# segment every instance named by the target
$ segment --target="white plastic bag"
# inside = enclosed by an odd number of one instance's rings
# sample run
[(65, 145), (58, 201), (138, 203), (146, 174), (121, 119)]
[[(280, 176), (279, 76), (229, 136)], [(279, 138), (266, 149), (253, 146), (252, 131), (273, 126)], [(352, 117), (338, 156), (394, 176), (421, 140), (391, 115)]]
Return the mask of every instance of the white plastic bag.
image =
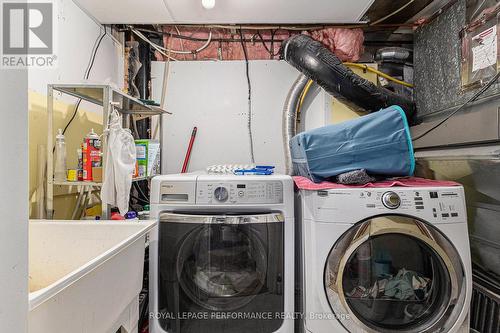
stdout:
[(107, 144), (106, 162), (104, 180), (101, 190), (101, 197), (102, 203), (112, 205), (117, 207), (121, 215), (125, 215), (128, 211), (130, 191), (131, 187), (133, 174), (136, 162), (136, 153), (135, 142), (133, 137), (129, 130), (121, 128), (121, 117), (116, 110), (112, 112), (109, 127), (109, 132)]

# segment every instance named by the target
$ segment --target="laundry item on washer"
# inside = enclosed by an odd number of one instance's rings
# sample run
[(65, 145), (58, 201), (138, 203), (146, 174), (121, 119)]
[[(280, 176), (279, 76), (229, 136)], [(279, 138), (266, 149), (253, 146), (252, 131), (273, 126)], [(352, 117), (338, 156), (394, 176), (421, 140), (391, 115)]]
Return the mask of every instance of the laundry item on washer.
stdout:
[(222, 164), (220, 165), (212, 165), (206, 168), (207, 174), (223, 174), (246, 175), (272, 175), (274, 172), (275, 166), (260, 165), (250, 164), (242, 165), (244, 164)]
[(373, 177), (369, 175), (368, 174), (365, 169), (359, 169), (361, 170), (356, 170), (344, 173), (341, 174), (337, 176), (337, 183), (341, 184), (350, 185), (363, 185), (372, 182), (376, 181), (376, 178)]
[(306, 176), (315, 182), (320, 182), (347, 172), (364, 169), (369, 175), (396, 176), (409, 176), (413, 174), (415, 166), (415, 161), (408, 123), (404, 111), (398, 106), (392, 106), (385, 109), (348, 121), (315, 129), (298, 134), (290, 140), (290, 144), (294, 175)]

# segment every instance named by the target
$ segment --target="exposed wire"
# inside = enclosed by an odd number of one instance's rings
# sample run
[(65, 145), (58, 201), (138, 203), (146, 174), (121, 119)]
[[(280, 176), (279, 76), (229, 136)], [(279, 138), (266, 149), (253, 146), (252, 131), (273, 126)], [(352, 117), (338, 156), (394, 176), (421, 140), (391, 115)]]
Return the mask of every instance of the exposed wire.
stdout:
[[(184, 45), (184, 39), (180, 38), (180, 42), (181, 50), (183, 51), (185, 50)], [(180, 31), (177, 26), (174, 26), (175, 29), (178, 35), (182, 35)], [(183, 59), (186, 60), (186, 56), (184, 54)], [(168, 48), (171, 49), (170, 45)]]
[[(105, 25), (104, 27), (104, 34), (99, 33), (99, 35), (94, 43), (94, 44), (90, 58), (86, 69), (84, 73), (84, 78), (86, 81), (89, 77), (94, 64), (97, 53), (103, 39), (107, 34), (107, 31)], [(82, 99), (78, 99), (77, 104), (76, 102), (75, 108), (72, 115), (67, 123), (64, 128), (62, 132), (63, 136), (65, 134), (68, 128), (77, 115), (79, 107), (82, 101)], [(54, 146), (53, 151), (55, 148)]]
[[(206, 42), (206, 39), (174, 33), (166, 31), (157, 31), (148, 29), (140, 28), (135, 28), (137, 31), (160, 35), (167, 35), (176, 38), (186, 40), (201, 42)], [(212, 37), (211, 42), (223, 42), (232, 43), (230, 42), (240, 43), (242, 39), (238, 38), (220, 38)], [(245, 38), (243, 42), (253, 42), (256, 40), (253, 38)], [(282, 42), (286, 40), (280, 39), (274, 39), (274, 42)], [(271, 42), (271, 39), (264, 38), (263, 41), (266, 42)]]
[(133, 28), (131, 28), (131, 31), (141, 39), (149, 44), (157, 51), (164, 56), (172, 60), (176, 61), (177, 59), (168, 55), (164, 52), (160, 46), (154, 43), (145, 36), (140, 32)]
[(344, 62), (343, 64), (348, 67), (355, 67), (372, 72), (388, 80), (404, 86), (412, 88), (413, 84), (403, 81), (397, 79), (387, 74), (376, 69), (365, 64), (348, 62)]
[(138, 193), (138, 194), (142, 195), (144, 199), (143, 201), (146, 200), (148, 204), (149, 202), (149, 197), (146, 195), (144, 193), (137, 182), (133, 182), (133, 184), (135, 188)]
[(212, 40), (212, 31), (210, 28), (209, 33), (209, 34), (207, 39), (203, 45), (197, 49), (189, 51), (181, 50), (174, 50), (160, 46), (160, 45), (154, 43), (145, 36), (140, 32), (137, 30), (131, 27), (131, 31), (135, 34), (142, 39), (146, 41), (155, 48), (155, 49), (176, 54), (196, 54), (207, 48)]
[(248, 115), (247, 122), (249, 137), (250, 145), (250, 149), (251, 163), (255, 163), (254, 148), (253, 140), (252, 125), (252, 110), (251, 87), (251, 83), (249, 73), (249, 63), (248, 56), (244, 40), (243, 35), (242, 29), (240, 27), (239, 32), (241, 40), (241, 44), (243, 51), (245, 60), (246, 76), (248, 88)]
[(463, 109), (469, 104), (474, 101), (479, 97), (489, 88), (497, 81), (500, 76), (500, 72), (498, 72), (489, 82), (478, 91), (468, 100), (447, 116), (437, 124), (432, 127), (421, 134), (413, 138), (412, 137), (412, 141), (415, 141), (420, 139), (425, 136), (439, 127), (447, 121), (453, 116), (459, 112)]
[[(274, 54), (274, 39), (277, 29), (271, 31), (271, 35), (270, 52), (270, 58), (273, 59), (275, 55)], [(279, 54), (279, 49), (278, 52)]]
[[(165, 110), (166, 109), (166, 105), (165, 105), (168, 83), (168, 82), (170, 71), (170, 57), (167, 57), (166, 61), (164, 65), (164, 69), (162, 83), (162, 91), (160, 100), (160, 104), (161, 108)], [(155, 126), (152, 131), (151, 138), (155, 139), (157, 136), (159, 129), (161, 120), (159, 118), (156, 122)], [(173, 39), (169, 39), (168, 45), (167, 45), (169, 50)], [(170, 53), (168, 53), (168, 56), (170, 56)], [(158, 117), (162, 117), (161, 115)]]
[(137, 196), (130, 194), (130, 197), (138, 201), (148, 205), (150, 204), (149, 200), (145, 200)]
[(369, 24), (372, 25), (376, 25), (384, 21), (389, 18), (398, 13), (407, 7), (416, 0), (409, 0), (408, 2), (396, 10), (385, 16), (379, 19), (372, 23)]
[[(260, 25), (248, 25), (244, 26), (239, 26), (239, 29), (250, 30), (271, 30), (273, 29), (302, 31), (307, 30), (318, 30), (327, 27), (326, 25), (306, 26), (308, 25), (300, 26), (274, 25), (268, 25), (264, 26)], [(202, 27), (217, 28), (221, 29), (234, 30), (237, 26), (229, 25), (178, 25), (181, 26), (195, 27), (197, 26)]]
[[(266, 43), (261, 34), (258, 30), (254, 36), (257, 36), (260, 40), (261, 43), (265, 49), (270, 55), (271, 59), (275, 56), (279, 55), (279, 49), (277, 53), (274, 53), (266, 44)], [(283, 40), (280, 40), (276, 42), (283, 42)], [(272, 42), (274, 42), (274, 40), (273, 38)], [(273, 37), (274, 39), (274, 35)], [(253, 40), (253, 37), (252, 38)]]
[(94, 64), (97, 53), (98, 50), (104, 37), (107, 35), (106, 27), (104, 27), (104, 34), (99, 38), (96, 46), (91, 57), (91, 60), (90, 60), (87, 72), (85, 74), (84, 79), (88, 79), (91, 71)]

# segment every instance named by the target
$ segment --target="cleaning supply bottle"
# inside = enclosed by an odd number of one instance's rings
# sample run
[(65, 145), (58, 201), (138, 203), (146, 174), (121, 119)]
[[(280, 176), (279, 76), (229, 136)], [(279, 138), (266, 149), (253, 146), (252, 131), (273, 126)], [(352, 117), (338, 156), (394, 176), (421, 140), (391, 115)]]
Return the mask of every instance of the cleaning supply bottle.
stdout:
[(92, 168), (95, 167), (102, 167), (100, 150), (101, 148), (101, 143), (99, 135), (95, 133), (93, 129), (91, 130), (84, 139), (83, 148), (83, 181), (93, 181)]
[(65, 137), (61, 128), (56, 136), (55, 149), (55, 154), (54, 177), (55, 181), (65, 181), (67, 173), (66, 160), (66, 148)]

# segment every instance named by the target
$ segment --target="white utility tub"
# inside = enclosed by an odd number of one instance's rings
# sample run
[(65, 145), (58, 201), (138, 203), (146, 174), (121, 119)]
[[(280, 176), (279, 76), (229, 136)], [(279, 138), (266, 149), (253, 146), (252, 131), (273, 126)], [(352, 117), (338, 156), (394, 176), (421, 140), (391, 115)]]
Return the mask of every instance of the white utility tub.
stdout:
[(138, 314), (138, 296), (142, 287), (145, 244), (147, 233), (156, 225), (156, 221), (61, 221), (31, 220), (29, 226), (29, 333), (66, 333), (70, 332), (95, 333), (115, 333), (119, 328), (123, 332), (137, 332)]

